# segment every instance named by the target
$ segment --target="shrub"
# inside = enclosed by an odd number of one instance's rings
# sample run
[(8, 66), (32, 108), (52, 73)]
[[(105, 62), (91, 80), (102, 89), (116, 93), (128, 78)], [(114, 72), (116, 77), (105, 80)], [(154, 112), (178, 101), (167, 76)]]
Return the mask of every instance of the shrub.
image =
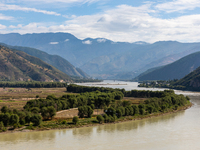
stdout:
[(75, 124), (77, 124), (79, 119), (77, 116), (73, 117), (72, 123), (73, 122)]
[(64, 120), (60, 123), (65, 124), (67, 124), (67, 122), (68, 121)]
[(103, 123), (104, 121), (104, 117), (102, 115), (98, 115), (97, 118), (97, 119), (99, 123)]

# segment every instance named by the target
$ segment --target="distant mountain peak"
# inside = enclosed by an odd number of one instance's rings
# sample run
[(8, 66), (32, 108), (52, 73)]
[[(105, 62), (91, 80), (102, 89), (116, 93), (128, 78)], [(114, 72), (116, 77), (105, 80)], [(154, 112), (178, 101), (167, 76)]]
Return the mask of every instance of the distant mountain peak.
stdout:
[(136, 41), (138, 42), (134, 42), (134, 44), (143, 45), (145, 45), (150, 44), (143, 41)]

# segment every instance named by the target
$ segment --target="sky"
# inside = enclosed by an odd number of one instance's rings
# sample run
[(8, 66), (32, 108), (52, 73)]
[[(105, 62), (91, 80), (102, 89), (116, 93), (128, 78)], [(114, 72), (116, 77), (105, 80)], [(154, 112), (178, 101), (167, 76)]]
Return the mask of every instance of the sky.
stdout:
[(19, 34), (34, 33), (61, 32), (71, 33), (80, 39), (91, 38), (105, 38), (117, 42), (129, 42), (144, 41), (150, 43), (158, 41), (165, 41), (194, 42), (200, 42), (200, 0), (154, 0), (150, 1), (144, 0), (0, 0), (0, 34), (11, 33), (21, 33)]

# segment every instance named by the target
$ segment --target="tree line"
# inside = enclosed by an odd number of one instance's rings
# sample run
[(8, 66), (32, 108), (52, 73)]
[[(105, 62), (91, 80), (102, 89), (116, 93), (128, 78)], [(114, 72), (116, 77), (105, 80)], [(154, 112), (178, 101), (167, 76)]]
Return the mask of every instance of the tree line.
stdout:
[(140, 104), (138, 105), (132, 104), (128, 101), (125, 101), (117, 103), (105, 109), (104, 110), (105, 114), (103, 115), (99, 115), (97, 116), (97, 120), (101, 123), (106, 122), (104, 123), (111, 122), (115, 122), (116, 119), (125, 116), (129, 116), (146, 115), (154, 113), (163, 112), (170, 110), (177, 110), (179, 106), (185, 106), (189, 100), (189, 97), (184, 97), (184, 95), (177, 95), (173, 93), (167, 93), (164, 97), (160, 98), (154, 97), (147, 100), (145, 100), (144, 104)]
[(55, 95), (48, 95), (45, 99), (41, 99), (43, 98), (28, 101), (24, 107), (25, 110), (30, 111), (31, 109), (36, 107), (40, 109), (40, 110), (44, 107), (53, 106), (57, 112), (58, 111), (72, 108), (76, 108), (80, 106), (90, 106), (94, 109), (95, 108), (100, 108), (106, 106), (108, 107), (111, 103), (115, 102), (115, 100), (121, 100), (123, 97), (123, 93), (119, 91), (113, 92), (106, 92), (108, 93), (102, 92), (97, 91), (95, 92), (87, 92), (75, 95), (73, 94), (66, 94), (60, 97), (56, 97)]
[(42, 116), (36, 112), (32, 112), (24, 110), (22, 111), (15, 109), (12, 110), (7, 107), (8, 106), (4, 106), (1, 108), (0, 119), (0, 130), (5, 131), (6, 131), (6, 129), (5, 127), (9, 126), (13, 126), (13, 128), (21, 127), (22, 126), (26, 124), (30, 124), (32, 122), (34, 126), (37, 126), (41, 124), (42, 120)]
[(159, 97), (157, 98), (163, 97), (167, 94), (165, 93), (174, 93), (174, 91), (172, 90), (157, 91), (141, 90), (137, 90), (125, 91), (125, 89), (117, 89), (101, 87), (93, 87), (83, 86), (72, 84), (71, 84), (67, 86), (66, 89), (69, 92), (77, 93), (90, 92), (96, 91), (105, 92), (117, 92), (119, 91), (123, 93), (125, 97), (137, 97), (142, 98)]
[(29, 88), (47, 88), (62, 87), (66, 87), (67, 85), (67, 83), (55, 82), (47, 82), (33, 81), (27, 82), (29, 81), (20, 81), (16, 82), (6, 81), (1, 81), (0, 83), (0, 87), (14, 87)]

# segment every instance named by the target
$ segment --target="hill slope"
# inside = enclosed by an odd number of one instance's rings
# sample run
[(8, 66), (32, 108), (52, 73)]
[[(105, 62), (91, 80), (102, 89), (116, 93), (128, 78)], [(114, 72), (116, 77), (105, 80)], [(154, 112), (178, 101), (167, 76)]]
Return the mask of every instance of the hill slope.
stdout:
[(70, 82), (71, 78), (64, 73), (60, 71), (52, 66), (44, 62), (38, 58), (31, 56), (21, 51), (13, 50), (10, 49), (0, 45), (0, 80), (13, 80), (11, 81), (19, 80), (23, 80), (25, 81), (29, 79), (31, 80), (40, 81), (48, 81), (52, 80), (57, 81), (62, 80)]
[(196, 53), (191, 54), (182, 58), (175, 62), (165, 66), (156, 68), (153, 68), (147, 71), (135, 78), (135, 79), (139, 81), (152, 80), (167, 80), (180, 79), (187, 75), (188, 74), (193, 71), (200, 66), (200, 52), (196, 52)]
[(90, 76), (88, 75), (80, 69), (79, 68), (75, 68), (72, 64), (65, 59), (57, 55), (51, 55), (45, 52), (41, 51), (37, 49), (26, 47), (16, 46), (12, 46), (1, 43), (1, 45), (3, 45), (10, 48), (10, 49), (14, 49), (22, 51), (32, 56), (34, 56), (53, 66), (63, 72), (70, 76), (76, 76), (80, 77), (87, 78)]
[(182, 86), (186, 87), (186, 89), (191, 90), (196, 90), (200, 91), (200, 67), (198, 67), (198, 68), (189, 74), (187, 75), (183, 78), (179, 80), (175, 83), (175, 85)]

